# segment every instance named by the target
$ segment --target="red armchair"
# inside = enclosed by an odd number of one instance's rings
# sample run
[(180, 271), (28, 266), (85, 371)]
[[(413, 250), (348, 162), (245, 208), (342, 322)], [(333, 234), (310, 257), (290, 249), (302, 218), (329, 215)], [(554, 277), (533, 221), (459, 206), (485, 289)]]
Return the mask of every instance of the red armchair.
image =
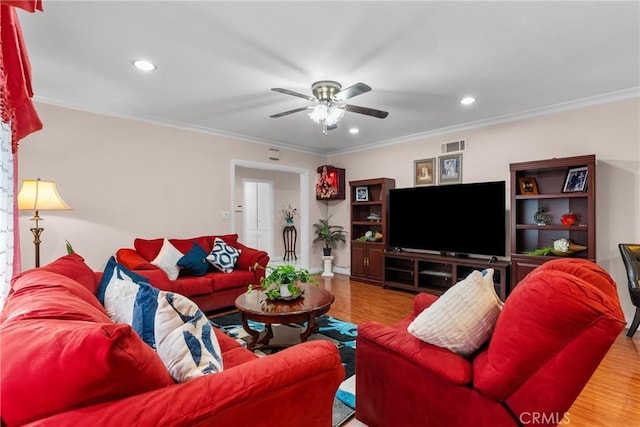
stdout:
[(356, 346), (356, 418), (369, 426), (517, 426), (531, 424), (552, 426), (570, 421), (569, 409), (625, 325), (625, 321), (619, 302), (615, 283), (607, 273), (595, 263), (578, 259), (562, 259), (548, 262), (537, 268), (518, 285), (506, 301), (489, 342), (472, 355), (465, 357), (421, 341), (406, 331), (409, 323), (438, 297), (428, 294), (418, 294), (414, 299), (414, 314), (392, 327), (369, 321), (359, 325)]

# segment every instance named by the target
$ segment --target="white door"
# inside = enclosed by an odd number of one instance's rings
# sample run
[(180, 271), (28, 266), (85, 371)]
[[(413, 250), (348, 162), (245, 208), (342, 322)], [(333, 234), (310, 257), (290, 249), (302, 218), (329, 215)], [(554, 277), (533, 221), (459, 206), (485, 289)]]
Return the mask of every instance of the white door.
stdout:
[(243, 179), (244, 193), (244, 215), (243, 219), (244, 227), (244, 232), (243, 236), (247, 246), (265, 251), (271, 255), (273, 252), (273, 237), (274, 233), (273, 228), (273, 207), (274, 201), (273, 186), (273, 182), (269, 181), (263, 181)]

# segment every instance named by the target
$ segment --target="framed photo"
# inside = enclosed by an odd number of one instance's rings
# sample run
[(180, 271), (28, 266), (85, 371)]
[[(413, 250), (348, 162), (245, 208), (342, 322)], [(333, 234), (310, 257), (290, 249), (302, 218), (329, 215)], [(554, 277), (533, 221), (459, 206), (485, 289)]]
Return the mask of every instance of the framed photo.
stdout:
[(439, 184), (457, 184), (462, 182), (462, 154), (454, 154), (456, 155), (439, 156)]
[(584, 167), (570, 168), (568, 171), (562, 191), (565, 192), (583, 192), (586, 190), (587, 184), (588, 169), (585, 165)]
[(355, 201), (369, 201), (368, 189), (369, 188), (365, 186), (355, 187)]
[(435, 158), (428, 158), (430, 159), (414, 160), (414, 186), (420, 186), (435, 185), (435, 179), (436, 165)]
[(539, 194), (537, 183), (536, 179), (532, 177), (520, 177), (518, 180), (519, 187), (519, 191), (521, 195), (535, 195)]

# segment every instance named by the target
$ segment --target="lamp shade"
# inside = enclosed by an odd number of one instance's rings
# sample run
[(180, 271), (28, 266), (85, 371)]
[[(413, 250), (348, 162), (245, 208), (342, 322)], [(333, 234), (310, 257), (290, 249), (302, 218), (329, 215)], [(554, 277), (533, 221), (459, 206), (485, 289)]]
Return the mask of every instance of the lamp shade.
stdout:
[(18, 196), (18, 209), (21, 210), (72, 210), (62, 199), (58, 193), (55, 182), (51, 181), (44, 181), (38, 179), (34, 180), (24, 180)]

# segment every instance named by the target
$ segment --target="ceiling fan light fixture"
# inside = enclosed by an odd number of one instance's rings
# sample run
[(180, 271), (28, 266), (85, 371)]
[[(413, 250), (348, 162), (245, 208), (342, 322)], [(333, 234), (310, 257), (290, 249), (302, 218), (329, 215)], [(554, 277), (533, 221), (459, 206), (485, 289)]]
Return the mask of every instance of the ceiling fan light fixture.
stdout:
[(341, 103), (333, 103), (328, 107), (327, 115), (324, 121), (328, 126), (336, 125), (344, 116), (346, 111), (345, 105)]
[(328, 107), (326, 103), (322, 102), (310, 108), (308, 115), (316, 124), (323, 122), (326, 118), (328, 114)]
[(311, 102), (310, 106), (297, 108), (271, 115), (272, 119), (307, 110), (308, 117), (317, 124), (322, 124), (324, 134), (327, 135), (327, 131), (335, 129), (344, 116), (347, 111), (383, 119), (387, 117), (389, 113), (385, 111), (379, 110), (347, 104), (346, 100), (370, 91), (371, 87), (363, 83), (357, 83), (344, 89), (338, 82), (327, 80), (315, 82), (312, 86), (313, 97), (297, 92), (282, 88), (271, 88), (272, 91), (305, 99)]

